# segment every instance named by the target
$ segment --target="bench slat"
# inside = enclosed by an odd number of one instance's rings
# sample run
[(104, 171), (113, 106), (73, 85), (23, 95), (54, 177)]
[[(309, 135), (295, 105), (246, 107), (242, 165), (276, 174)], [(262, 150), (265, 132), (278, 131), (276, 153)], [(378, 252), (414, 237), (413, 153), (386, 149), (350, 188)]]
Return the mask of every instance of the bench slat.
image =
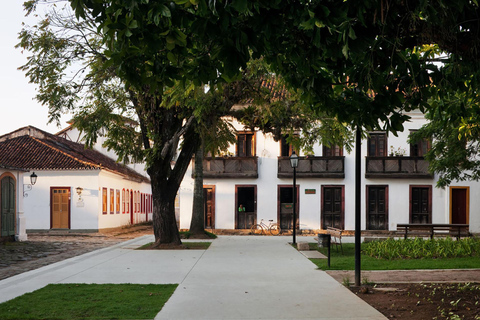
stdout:
[(469, 224), (397, 224), (397, 231), (401, 231), (404, 235), (405, 240), (408, 236), (408, 234), (413, 235), (419, 235), (430, 236), (431, 239), (433, 239), (434, 235), (450, 235), (454, 236), (458, 239), (462, 236), (469, 236)]

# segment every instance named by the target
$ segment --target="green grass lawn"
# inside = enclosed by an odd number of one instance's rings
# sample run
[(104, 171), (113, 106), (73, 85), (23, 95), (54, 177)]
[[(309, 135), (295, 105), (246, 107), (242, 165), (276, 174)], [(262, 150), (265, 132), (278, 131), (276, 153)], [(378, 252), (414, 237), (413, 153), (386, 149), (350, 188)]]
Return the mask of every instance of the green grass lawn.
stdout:
[(178, 284), (166, 284), (162, 285), (144, 284), (51, 284), (43, 288), (0, 304), (0, 319), (80, 319), (153, 319), (173, 293)]
[[(398, 270), (421, 269), (457, 269), (480, 268), (480, 257), (476, 256), (470, 257), (440, 258), (399, 259), (390, 260), (384, 259), (380, 259), (361, 254), (361, 266), (362, 270)], [(354, 243), (343, 244), (343, 256), (339, 247), (338, 254), (334, 245), (331, 249), (331, 264), (329, 269), (327, 266), (327, 259), (309, 259), (314, 263), (322, 270), (354, 270), (355, 263), (354, 252)], [(327, 248), (320, 248), (319, 251), (327, 256)], [(315, 246), (318, 244), (312, 244)]]

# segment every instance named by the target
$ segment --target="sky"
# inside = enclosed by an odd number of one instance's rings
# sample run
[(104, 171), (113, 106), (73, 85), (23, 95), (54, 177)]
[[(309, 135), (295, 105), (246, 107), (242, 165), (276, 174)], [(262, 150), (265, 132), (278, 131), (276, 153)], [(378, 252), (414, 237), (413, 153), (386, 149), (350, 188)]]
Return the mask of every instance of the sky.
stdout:
[(36, 21), (31, 18), (25, 18), (23, 10), (23, 0), (9, 0), (7, 1), (2, 1), (2, 9), (0, 15), (0, 136), (13, 131), (19, 128), (30, 125), (51, 133), (56, 133), (67, 126), (66, 122), (71, 117), (68, 115), (63, 115), (60, 128), (53, 124), (47, 125), (48, 119), (48, 108), (43, 106), (34, 99), (36, 94), (36, 86), (28, 81), (23, 71), (16, 69), (27, 62), (28, 53), (22, 53), (21, 49), (15, 49), (15, 45), (20, 41), (16, 38), (22, 27), (22, 22), (28, 19), (28, 23), (32, 25)]

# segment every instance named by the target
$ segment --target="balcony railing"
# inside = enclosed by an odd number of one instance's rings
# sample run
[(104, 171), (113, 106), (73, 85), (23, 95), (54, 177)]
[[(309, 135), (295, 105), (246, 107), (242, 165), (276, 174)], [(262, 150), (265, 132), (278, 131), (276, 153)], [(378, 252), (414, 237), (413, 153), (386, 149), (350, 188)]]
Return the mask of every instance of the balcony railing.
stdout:
[[(298, 166), (296, 170), (296, 174), (298, 178), (345, 178), (344, 156), (330, 157), (321, 157), (309, 156), (307, 157), (299, 157)], [(288, 178), (293, 177), (293, 170), (291, 167), (289, 157), (278, 157), (278, 169), (277, 178)]]
[(258, 168), (257, 157), (216, 157), (214, 158), (208, 157), (204, 159), (203, 164), (204, 178), (258, 178)]
[(415, 178), (421, 179), (422, 178), (433, 178), (433, 175), (428, 170), (428, 162), (422, 157), (405, 157), (400, 156), (396, 157), (366, 157), (366, 171), (365, 178), (406, 178), (410, 179)]

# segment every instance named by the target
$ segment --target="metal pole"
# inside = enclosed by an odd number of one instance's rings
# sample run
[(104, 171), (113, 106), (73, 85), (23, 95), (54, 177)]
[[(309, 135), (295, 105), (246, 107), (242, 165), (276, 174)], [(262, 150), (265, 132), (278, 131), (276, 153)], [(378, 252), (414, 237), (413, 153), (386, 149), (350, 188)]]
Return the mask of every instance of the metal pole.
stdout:
[(293, 170), (293, 243), (295, 246), (296, 242), (296, 167), (294, 167)]
[(328, 260), (327, 266), (328, 264), (328, 268), (330, 268), (330, 264), (331, 250), (331, 235), (329, 234), (327, 234), (327, 248), (328, 258), (327, 262)]
[(360, 255), (361, 247), (361, 128), (357, 125), (356, 131), (355, 160), (355, 286), (360, 286), (361, 282), (361, 259)]

